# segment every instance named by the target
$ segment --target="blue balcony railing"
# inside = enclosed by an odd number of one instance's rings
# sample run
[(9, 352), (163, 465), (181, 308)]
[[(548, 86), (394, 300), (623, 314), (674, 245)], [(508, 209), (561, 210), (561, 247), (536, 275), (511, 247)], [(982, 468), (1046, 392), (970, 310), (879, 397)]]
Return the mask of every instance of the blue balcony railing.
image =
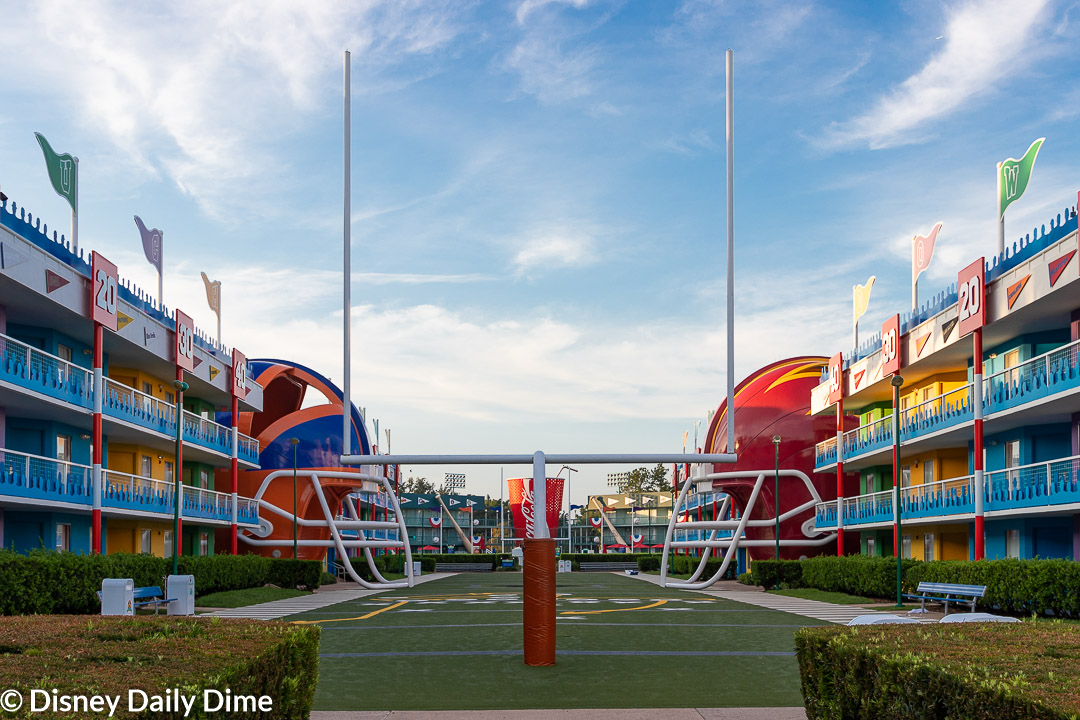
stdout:
[(173, 515), (174, 483), (107, 470), (102, 471), (102, 506), (107, 507)]
[[(1049, 507), (1080, 503), (1080, 455), (987, 473), (984, 482), (984, 507), (987, 512)], [(903, 520), (959, 515), (972, 515), (975, 510), (975, 492), (973, 475), (903, 488), (901, 494), (901, 511)], [(890, 490), (844, 499), (844, 526), (894, 522), (893, 505), (894, 491)], [(819, 529), (836, 528), (836, 502), (817, 504), (816, 523)]]
[(57, 460), (4, 449), (0, 449), (0, 496), (13, 496), (35, 500), (73, 503), (88, 506), (92, 504), (92, 487), (91, 468)]
[(85, 409), (92, 409), (92, 377), (89, 371), (53, 355), (46, 353), (0, 333), (0, 378), (15, 385)]

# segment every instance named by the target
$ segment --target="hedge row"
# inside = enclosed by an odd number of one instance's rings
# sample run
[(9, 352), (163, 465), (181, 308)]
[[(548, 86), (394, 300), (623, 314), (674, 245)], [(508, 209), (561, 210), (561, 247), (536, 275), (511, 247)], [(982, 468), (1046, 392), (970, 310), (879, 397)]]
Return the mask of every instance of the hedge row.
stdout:
[(941, 625), (803, 628), (794, 635), (807, 719), (872, 718), (879, 720), (927, 720), (939, 718), (974, 718), (1000, 720), (1062, 720), (1080, 717), (1080, 663), (1063, 661), (1080, 653), (1080, 627), (1058, 621), (1038, 621), (1013, 624), (979, 623), (963, 627)]
[[(1080, 563), (1061, 559), (1012, 559), (969, 561), (922, 561), (907, 559), (902, 561), (902, 587), (904, 593), (914, 593), (920, 581), (986, 585), (986, 595), (978, 602), (981, 606), (1019, 614), (1049, 614), (1074, 617), (1080, 615)], [(804, 560), (755, 560), (751, 565), (752, 584), (770, 588), (778, 585), (789, 587), (808, 587), (869, 597), (895, 599), (896, 562), (894, 557), (853, 556), (840, 557), (817, 557)]]
[[(676, 575), (681, 574), (691, 574), (695, 572), (701, 559), (689, 556), (669, 556), (669, 572)], [(657, 555), (641, 555), (637, 561), (639, 570), (643, 572), (659, 572), (661, 564), (661, 557)], [(706, 562), (706, 567), (699, 580), (709, 579), (719, 571), (723, 562), (722, 558), (711, 558)], [(734, 579), (737, 574), (737, 562), (731, 561), (722, 579)]]
[[(300, 719), (309, 717), (317, 683), (319, 653), (319, 627), (250, 620), (212, 621), (173, 617), (86, 617), (27, 616), (0, 618), (0, 675), (6, 688), (23, 694), (22, 706), (4, 717), (29, 718), (42, 715), (31, 711), (30, 692), (45, 687), (63, 696), (109, 695), (121, 697), (117, 718), (174, 718), (182, 715), (148, 710), (128, 712), (128, 690), (136, 688), (150, 695), (162, 695), (176, 688), (183, 696), (197, 700), (188, 718), (263, 718)], [(210, 712), (201, 702), (207, 689), (238, 696), (268, 696), (272, 702), (271, 712)], [(63, 717), (85, 717), (89, 714), (59, 712)]]
[[(84, 555), (50, 551), (34, 551), (27, 555), (0, 549), (0, 587), (5, 589), (0, 595), (0, 615), (47, 614), (79, 614), (98, 613), (101, 606), (96, 594), (105, 578), (131, 578), (136, 587), (164, 586), (166, 576), (172, 572), (172, 560), (143, 554)], [(273, 584), (282, 587), (306, 587), (314, 590), (320, 584), (321, 564), (315, 561), (269, 558), (253, 555), (183, 556), (179, 560), (179, 574), (194, 575), (196, 595)]]

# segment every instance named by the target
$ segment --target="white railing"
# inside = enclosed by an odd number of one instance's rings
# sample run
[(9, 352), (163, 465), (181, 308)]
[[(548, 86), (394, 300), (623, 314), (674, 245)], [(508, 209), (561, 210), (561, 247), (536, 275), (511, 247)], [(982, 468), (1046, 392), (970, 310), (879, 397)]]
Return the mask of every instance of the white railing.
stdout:
[(184, 409), (184, 432), (185, 438), (189, 435), (220, 449), (227, 451), (231, 450), (231, 429)]
[(85, 388), (84, 392), (89, 394), (91, 373), (87, 370), (52, 354), (39, 350), (6, 335), (0, 333), (0, 358), (12, 363), (19, 363), (26, 367), (30, 378), (48, 378), (59, 388), (74, 382), (79, 387)]
[(992, 502), (1024, 502), (1038, 497), (1049, 498), (1059, 490), (1061, 485), (1075, 482), (1080, 472), (1080, 455), (1031, 464), (986, 473), (986, 488)]
[(0, 466), (10, 482), (17, 478), (24, 482), (32, 480), (56, 482), (64, 488), (69, 483), (89, 484), (91, 479), (91, 468), (87, 466), (6, 449), (0, 449)]
[(174, 426), (175, 418), (175, 406), (171, 404), (109, 378), (103, 378), (105, 392), (106, 406), (110, 402), (116, 402), (123, 408), (130, 408), (129, 412), (143, 415), (147, 419), (153, 419), (167, 426)]
[(929, 422), (934, 418), (940, 418), (944, 412), (958, 413), (971, 405), (971, 383), (966, 385), (950, 390), (920, 402), (901, 411), (901, 427), (904, 428)]
[(260, 446), (258, 440), (255, 439), (242, 433), (238, 433), (238, 454), (242, 457), (247, 455), (257, 459), (260, 453)]
[(892, 422), (893, 420), (891, 410), (890, 413), (882, 418), (865, 425), (850, 430), (843, 433), (844, 449), (846, 458), (848, 455), (848, 448), (857, 443), (865, 443), (870, 442), (873, 437), (885, 434), (891, 438)]
[(209, 513), (219, 519), (231, 519), (231, 513), (232, 501), (231, 494), (212, 490), (189, 486), (183, 486), (184, 507), (203, 513)]
[(1076, 367), (1078, 353), (1080, 349), (1080, 341), (1076, 341), (1037, 356), (1015, 366), (984, 377), (984, 388), (988, 394), (995, 384), (1007, 384), (1014, 387), (1022, 383), (1031, 384), (1037, 375), (1048, 381), (1051, 370), (1055, 367)]
[(833, 436), (815, 445), (816, 458), (823, 458), (831, 451), (835, 453), (837, 442), (837, 438)]
[(174, 483), (172, 482), (104, 469), (102, 473), (104, 482), (116, 489), (121, 489), (136, 494), (155, 494), (162, 495), (171, 500), (175, 489)]

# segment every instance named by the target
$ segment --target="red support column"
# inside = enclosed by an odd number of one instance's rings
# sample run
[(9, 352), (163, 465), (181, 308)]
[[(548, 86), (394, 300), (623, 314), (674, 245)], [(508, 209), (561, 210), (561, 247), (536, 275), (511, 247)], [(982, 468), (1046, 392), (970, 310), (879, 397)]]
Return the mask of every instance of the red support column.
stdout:
[(99, 322), (94, 322), (93, 372), (93, 398), (92, 441), (93, 445), (92, 458), (93, 467), (92, 472), (92, 552), (100, 555), (102, 547), (102, 517), (101, 513), (103, 484), (102, 479), (102, 453), (103, 437), (102, 428), (103, 386), (103, 325)]
[(233, 556), (238, 554), (238, 534), (237, 521), (238, 499), (238, 399), (234, 394), (232, 398), (231, 410), (232, 422), (232, 438), (231, 477), (232, 512), (230, 538), (230, 552)]
[(841, 398), (837, 401), (836, 430), (837, 474), (836, 480), (837, 484), (837, 556), (841, 558), (844, 554), (844, 534), (843, 515), (844, 493), (843, 450), (843, 420), (844, 416), (843, 399)]
[(983, 385), (982, 364), (982, 327), (973, 331), (973, 390), (972, 394), (974, 410), (974, 445), (973, 460), (975, 507), (975, 539), (974, 546), (975, 560), (985, 559), (984, 504), (985, 488), (983, 454), (983, 441), (984, 443), (982, 396)]
[[(182, 555), (182, 542), (183, 502), (183, 467), (182, 463), (183, 451), (183, 446), (182, 442), (177, 445), (177, 453), (174, 472), (178, 473), (177, 478), (180, 484), (179, 511), (179, 518), (177, 524), (177, 538), (174, 537), (176, 556)], [(176, 419), (181, 439), (183, 436), (183, 392), (177, 388), (177, 398), (179, 411)], [(176, 367), (176, 380), (183, 382), (183, 368)]]

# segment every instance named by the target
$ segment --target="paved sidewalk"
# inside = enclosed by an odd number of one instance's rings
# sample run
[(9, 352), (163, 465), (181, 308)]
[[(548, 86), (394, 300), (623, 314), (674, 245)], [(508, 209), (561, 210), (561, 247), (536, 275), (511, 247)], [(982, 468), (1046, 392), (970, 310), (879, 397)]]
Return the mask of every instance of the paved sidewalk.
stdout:
[[(364, 589), (352, 583), (338, 583), (333, 585), (326, 586), (311, 594), (243, 607), (219, 610), (201, 615), (204, 617), (244, 618), (266, 620), (277, 619), (350, 601), (387, 591), (386, 589)], [(445, 577), (447, 573), (431, 573), (415, 578), (415, 585)]]
[(311, 720), (547, 720), (551, 719), (560, 720), (806, 720), (805, 710), (799, 706), (778, 708), (710, 708), (598, 709), (559, 709), (460, 711), (313, 711), (310, 716)]

